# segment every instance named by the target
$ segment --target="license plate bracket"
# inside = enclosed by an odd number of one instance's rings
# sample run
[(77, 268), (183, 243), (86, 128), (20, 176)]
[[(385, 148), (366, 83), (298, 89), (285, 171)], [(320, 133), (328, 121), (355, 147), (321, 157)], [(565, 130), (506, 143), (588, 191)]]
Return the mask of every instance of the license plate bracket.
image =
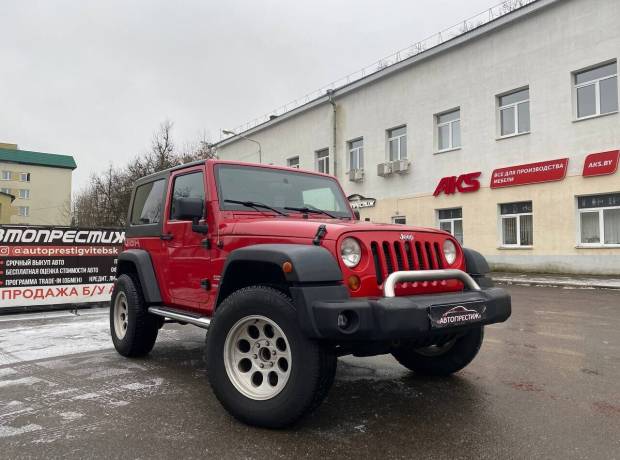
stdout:
[(437, 329), (475, 324), (483, 321), (486, 317), (486, 305), (484, 301), (470, 301), (470, 302), (443, 304), (439, 305), (433, 305), (429, 307), (428, 315), (430, 320), (431, 329)]

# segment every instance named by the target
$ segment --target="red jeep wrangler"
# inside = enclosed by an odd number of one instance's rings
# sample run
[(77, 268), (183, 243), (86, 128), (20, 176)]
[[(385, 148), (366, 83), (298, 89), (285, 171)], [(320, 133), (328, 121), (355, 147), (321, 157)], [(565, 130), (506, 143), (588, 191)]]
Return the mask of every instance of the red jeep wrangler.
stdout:
[(183, 165), (138, 180), (132, 195), (124, 250), (118, 258), (118, 274), (111, 300), (110, 327), (115, 349), (124, 356), (143, 356), (152, 350), (159, 330), (166, 321), (208, 328), (206, 358), (210, 383), (217, 398), (232, 415), (246, 423), (268, 427), (288, 426), (322, 402), (334, 380), (338, 355), (367, 356), (390, 353), (404, 366), (420, 374), (447, 375), (464, 368), (474, 359), (483, 341), (483, 325), (505, 321), (511, 314), (510, 297), (504, 290), (492, 287), (485, 258), (473, 250), (463, 249), (450, 234), (436, 229), (359, 222), (335, 177), (281, 167), (209, 160)]

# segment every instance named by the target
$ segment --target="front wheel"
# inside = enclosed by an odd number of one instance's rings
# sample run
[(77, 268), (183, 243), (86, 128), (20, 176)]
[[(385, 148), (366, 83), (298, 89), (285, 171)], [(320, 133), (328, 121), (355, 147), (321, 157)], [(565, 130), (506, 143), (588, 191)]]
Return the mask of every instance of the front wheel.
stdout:
[(444, 343), (421, 348), (416, 348), (413, 344), (404, 343), (391, 353), (399, 363), (410, 370), (423, 375), (446, 376), (456, 372), (467, 366), (477, 356), (483, 341), (484, 331), (482, 326), (471, 330)]
[(256, 286), (239, 290), (224, 300), (218, 309), (208, 331), (206, 356), (209, 381), (217, 398), (233, 416), (245, 423), (270, 428), (282, 428), (292, 424), (319, 405), (326, 395), (333, 382), (336, 368), (336, 358), (333, 352), (320, 344), (305, 337), (299, 327), (296, 311), (290, 299), (282, 293), (269, 287)]
[(133, 357), (144, 356), (152, 350), (158, 334), (158, 330), (161, 323), (158, 317), (148, 313), (147, 306), (144, 301), (139, 281), (133, 276), (123, 274), (117, 279), (111, 299), (110, 312), (110, 330), (114, 346), (118, 353), (127, 357)]

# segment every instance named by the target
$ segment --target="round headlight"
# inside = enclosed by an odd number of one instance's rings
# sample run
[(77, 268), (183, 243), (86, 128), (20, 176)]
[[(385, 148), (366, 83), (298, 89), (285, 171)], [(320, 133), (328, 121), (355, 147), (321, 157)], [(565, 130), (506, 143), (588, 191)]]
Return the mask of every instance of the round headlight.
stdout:
[(445, 258), (448, 264), (451, 265), (455, 262), (457, 254), (457, 252), (455, 244), (450, 240), (445, 240), (443, 244), (443, 250)]
[(361, 259), (361, 248), (359, 243), (353, 238), (348, 237), (343, 240), (341, 244), (340, 251), (341, 257), (343, 262), (347, 267), (352, 268), (358, 265)]

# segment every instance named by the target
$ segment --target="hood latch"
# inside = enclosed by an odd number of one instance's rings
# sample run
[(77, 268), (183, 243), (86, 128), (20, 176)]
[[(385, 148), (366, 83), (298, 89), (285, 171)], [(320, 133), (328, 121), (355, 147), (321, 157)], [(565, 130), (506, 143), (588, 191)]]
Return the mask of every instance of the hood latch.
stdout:
[(321, 241), (324, 237), (327, 232), (327, 229), (325, 224), (321, 224), (318, 228), (316, 233), (313, 239), (313, 244), (316, 245), (320, 245)]

